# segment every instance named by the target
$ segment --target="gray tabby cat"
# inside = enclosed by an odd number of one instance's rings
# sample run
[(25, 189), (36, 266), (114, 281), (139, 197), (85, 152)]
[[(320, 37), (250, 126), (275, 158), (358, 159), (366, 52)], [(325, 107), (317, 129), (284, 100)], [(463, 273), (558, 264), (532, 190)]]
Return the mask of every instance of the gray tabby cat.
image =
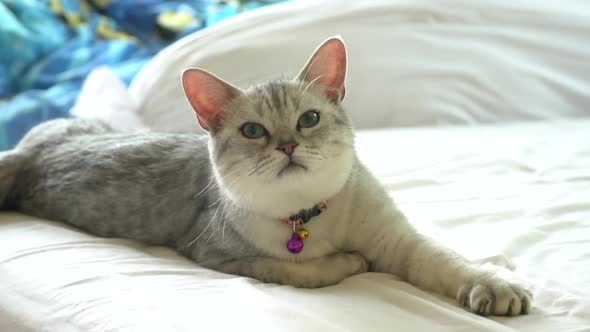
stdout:
[(512, 315), (526, 314), (531, 307), (531, 294), (511, 278), (500, 276), (499, 269), (473, 264), (417, 233), (377, 181), (358, 160), (354, 150), (354, 136), (350, 121), (340, 104), (345, 94), (346, 52), (343, 42), (335, 37), (326, 41), (318, 48), (295, 80), (276, 81), (242, 90), (203, 70), (189, 68), (182, 77), (184, 89), (202, 127), (209, 131), (208, 137), (182, 134), (116, 132), (104, 123), (83, 119), (51, 121), (32, 129), (16, 148), (0, 155), (0, 205), (5, 209), (15, 209), (40, 217), (63, 221), (100, 236), (130, 238), (153, 244), (171, 246), (201, 265), (216, 270), (255, 278), (262, 281), (304, 287), (320, 287), (335, 284), (349, 276), (369, 270), (394, 274), (419, 287), (455, 297), (460, 304), (479, 314)]

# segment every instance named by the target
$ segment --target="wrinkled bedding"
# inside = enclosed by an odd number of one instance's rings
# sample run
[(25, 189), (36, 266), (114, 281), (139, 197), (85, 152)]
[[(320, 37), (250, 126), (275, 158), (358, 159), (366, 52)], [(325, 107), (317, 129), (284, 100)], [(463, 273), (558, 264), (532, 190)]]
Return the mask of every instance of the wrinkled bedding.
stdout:
[(203, 330), (322, 331), (588, 331), (590, 327), (590, 145), (590, 119), (573, 121), (561, 120), (485, 126), (361, 131), (356, 143), (361, 158), (386, 186), (391, 195), (420, 230), (472, 259), (503, 255), (516, 265), (515, 273), (531, 281), (536, 304), (530, 315), (516, 318), (481, 318), (455, 306), (452, 301), (417, 289), (389, 275), (368, 273), (352, 277), (335, 286), (314, 290), (296, 289), (210, 271), (199, 267), (166, 248), (150, 247), (128, 240), (96, 238), (63, 225), (15, 213), (0, 213), (0, 331), (187, 331)]
[(343, 34), (350, 52), (346, 107), (357, 128), (424, 126), (419, 128), (361, 130), (356, 138), (360, 158), (378, 177), (417, 228), (471, 259), (491, 258), (495, 262), (511, 261), (518, 275), (531, 281), (536, 304), (530, 315), (516, 318), (481, 318), (455, 306), (452, 300), (421, 291), (391, 275), (368, 273), (348, 278), (338, 285), (316, 290), (301, 290), (205, 270), (165, 248), (146, 246), (130, 240), (97, 238), (64, 225), (12, 212), (0, 212), (0, 331), (174, 331), (217, 330), (298, 331), (590, 331), (590, 146), (589, 87), (588, 8), (584, 0), (566, 2), (513, 0), (394, 0), (347, 1), (311, 0), (290, 2), (249, 13), (181, 39), (150, 61), (133, 80), (129, 88), (113, 68), (96, 71), (88, 78), (73, 113), (79, 116), (101, 118), (124, 130), (148, 127), (168, 131), (195, 131), (198, 127), (179, 86), (179, 73), (188, 66), (202, 66), (243, 87), (247, 83), (276, 77), (277, 73), (297, 72), (317, 43), (331, 34)]
[(124, 82), (129, 83), (141, 68), (161, 49), (179, 38), (242, 12), (284, 0), (221, 1), (209, 0), (176, 0), (110, 1), (86, 0), (82, 1), (60, 0), (0, 0), (0, 150), (11, 148), (32, 126), (48, 119), (70, 116), (70, 109), (74, 104), (86, 75), (99, 66), (107, 66)]

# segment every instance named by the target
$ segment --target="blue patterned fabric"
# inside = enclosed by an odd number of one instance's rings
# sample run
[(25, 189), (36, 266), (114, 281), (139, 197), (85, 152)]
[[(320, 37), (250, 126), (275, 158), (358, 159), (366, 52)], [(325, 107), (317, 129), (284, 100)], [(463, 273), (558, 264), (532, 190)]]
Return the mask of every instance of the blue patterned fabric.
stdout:
[(127, 84), (148, 60), (162, 48), (181, 37), (244, 11), (287, 0), (229, 1), (201, 0), (36, 0), (0, 0), (0, 150), (10, 149), (33, 126), (45, 120), (69, 116), (69, 111), (75, 101), (85, 77), (95, 67), (106, 64)]

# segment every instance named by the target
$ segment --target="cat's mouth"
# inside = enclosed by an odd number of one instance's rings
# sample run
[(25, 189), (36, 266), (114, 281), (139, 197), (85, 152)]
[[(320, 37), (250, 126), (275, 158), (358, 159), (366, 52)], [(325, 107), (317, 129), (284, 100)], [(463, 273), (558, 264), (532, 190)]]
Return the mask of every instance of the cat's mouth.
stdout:
[(297, 162), (291, 159), (290, 159), (286, 165), (279, 171), (278, 176), (279, 177), (281, 177), (291, 173), (303, 170), (303, 171), (307, 171), (308, 168), (304, 165)]

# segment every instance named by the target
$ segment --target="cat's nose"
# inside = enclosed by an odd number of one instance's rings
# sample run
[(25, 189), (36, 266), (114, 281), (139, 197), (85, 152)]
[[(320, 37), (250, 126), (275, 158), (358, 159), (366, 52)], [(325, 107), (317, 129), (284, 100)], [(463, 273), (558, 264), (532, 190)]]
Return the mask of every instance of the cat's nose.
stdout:
[(287, 143), (281, 144), (276, 148), (289, 156), (291, 156), (292, 155), (294, 150), (298, 145), (297, 143), (293, 142), (289, 142)]

